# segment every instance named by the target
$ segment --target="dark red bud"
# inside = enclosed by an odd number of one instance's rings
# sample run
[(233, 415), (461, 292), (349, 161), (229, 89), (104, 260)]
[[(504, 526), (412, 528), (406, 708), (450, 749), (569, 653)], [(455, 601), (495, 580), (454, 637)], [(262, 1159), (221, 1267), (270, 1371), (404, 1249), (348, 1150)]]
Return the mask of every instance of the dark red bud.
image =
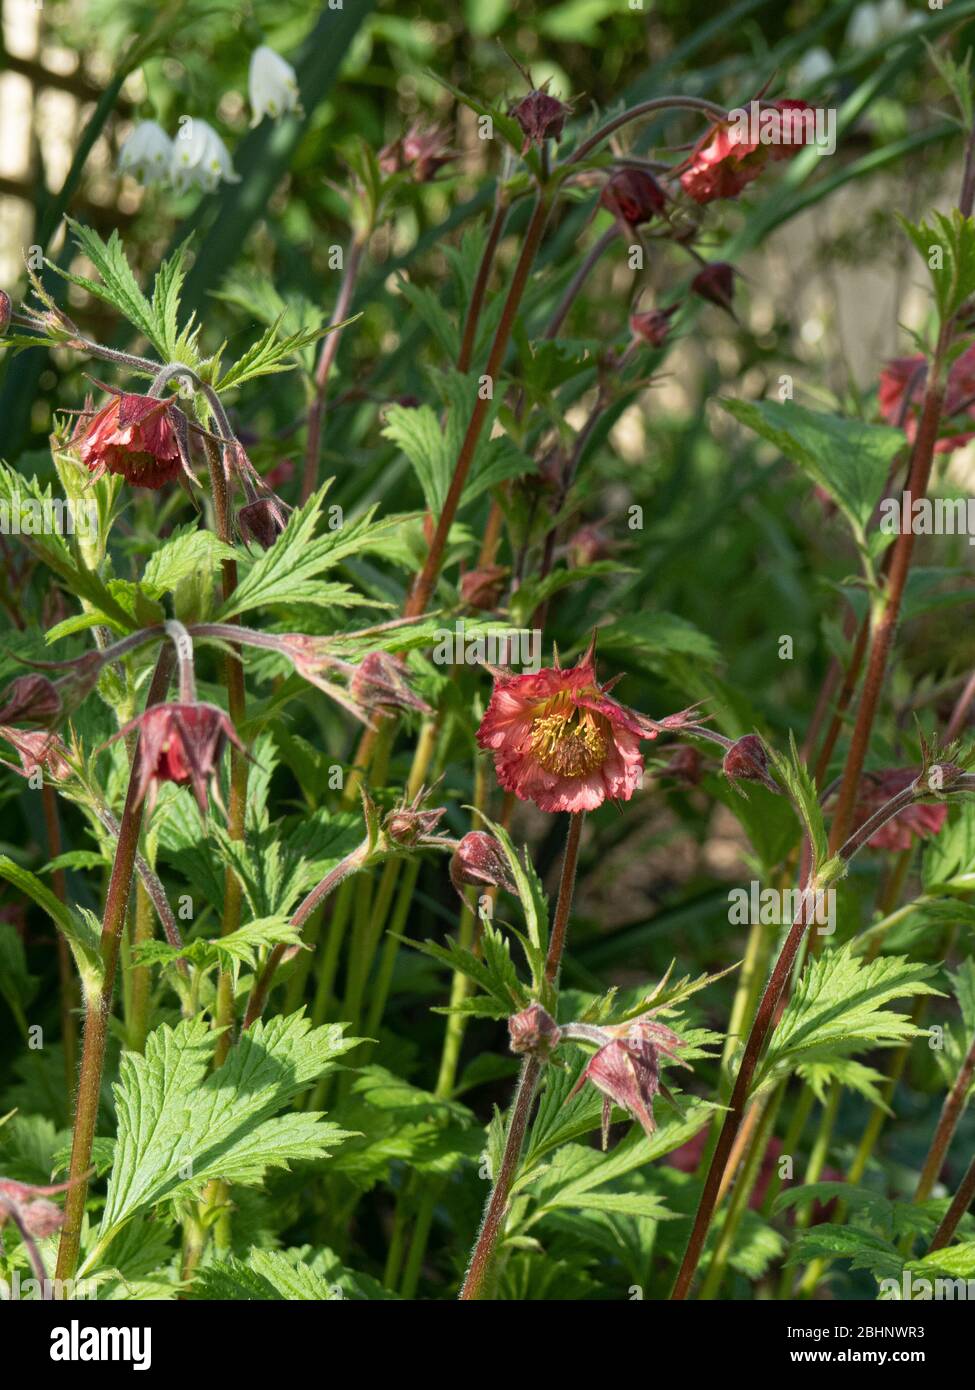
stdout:
[(37, 674), (30, 674), (16, 678), (4, 691), (0, 708), (0, 724), (28, 723), (51, 728), (63, 715), (63, 704), (56, 685), (45, 677)]
[(714, 262), (705, 266), (694, 278), (691, 283), (692, 292), (726, 310), (731, 311), (733, 297), (735, 269), (727, 262)]
[(4, 291), (0, 290), (0, 337), (5, 335), (9, 327), (12, 314), (12, 306), (10, 296)]
[(570, 538), (567, 543), (567, 557), (570, 568), (579, 568), (609, 557), (610, 546), (604, 531), (597, 524), (587, 524), (579, 528)]
[(726, 751), (723, 761), (723, 771), (730, 779), (741, 780), (758, 781), (776, 791), (780, 790), (768, 774), (768, 756), (764, 745), (758, 735), (750, 734), (740, 738)]
[(479, 567), (466, 573), (461, 577), (460, 588), (462, 598), (467, 605), (476, 609), (490, 611), (497, 607), (510, 571), (507, 567), (491, 564)]
[(661, 213), (666, 205), (666, 196), (657, 181), (646, 171), (636, 168), (623, 168), (614, 173), (603, 188), (600, 197), (600, 204), (613, 215), (631, 227), (642, 225)]
[(414, 846), (426, 837), (435, 833), (440, 821), (445, 813), (445, 808), (419, 810), (412, 807), (400, 807), (390, 813), (383, 822), (383, 828), (388, 838), (403, 846)]
[(491, 834), (481, 831), (472, 831), (463, 837), (451, 858), (449, 871), (452, 884), (461, 896), (465, 886), (500, 887), (517, 896), (517, 892), (507, 859), (499, 843)]
[(700, 780), (702, 769), (702, 761), (698, 750), (685, 744), (674, 749), (669, 762), (662, 770), (662, 775), (669, 777), (680, 783), (691, 786), (696, 785)]
[(263, 497), (242, 506), (237, 513), (237, 522), (240, 533), (245, 542), (254, 542), (265, 550), (270, 549), (287, 525), (287, 508), (277, 497)]
[(566, 119), (571, 113), (571, 108), (549, 94), (544, 87), (530, 92), (512, 108), (511, 114), (521, 127), (525, 135), (522, 153), (526, 152), (532, 144), (541, 145), (547, 138), (560, 139)]
[(528, 1053), (545, 1061), (561, 1042), (561, 1031), (554, 1020), (540, 1004), (535, 1003), (508, 1019), (510, 1050), (517, 1054)]
[(661, 347), (670, 333), (670, 320), (678, 308), (676, 304), (664, 309), (657, 309), (631, 314), (629, 322), (632, 333), (651, 347)]

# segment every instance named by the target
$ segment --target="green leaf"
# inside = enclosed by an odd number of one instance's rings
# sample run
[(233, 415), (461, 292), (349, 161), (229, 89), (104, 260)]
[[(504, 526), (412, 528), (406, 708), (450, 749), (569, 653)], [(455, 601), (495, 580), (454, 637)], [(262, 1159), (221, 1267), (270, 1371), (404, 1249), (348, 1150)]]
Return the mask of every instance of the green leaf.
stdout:
[(329, 481), (290, 516), (286, 529), (271, 548), (257, 557), (215, 619), (220, 622), (258, 608), (292, 604), (378, 606), (354, 592), (347, 584), (321, 582), (320, 576), (351, 555), (379, 548), (389, 531), (395, 528), (396, 517), (374, 522), (375, 507), (356, 520), (345, 522), (319, 536), (315, 535)]
[(77, 916), (34, 874), (18, 865), (6, 855), (0, 855), (0, 875), (44, 910), (64, 936), (72, 952), (87, 995), (91, 996), (99, 987), (102, 976), (102, 964), (100, 950), (100, 925), (91, 913), (82, 908)]
[(151, 306), (144, 295), (127, 260), (117, 229), (113, 229), (107, 243), (93, 229), (66, 218), (80, 248), (92, 263), (100, 276), (99, 282), (63, 270), (54, 263), (49, 262), (50, 267), (71, 283), (83, 288), (98, 299), (112, 306), (156, 347), (164, 357), (164, 340), (157, 334), (157, 322)]
[(301, 1012), (260, 1022), (243, 1034), (217, 1071), (210, 1071), (217, 1036), (204, 1020), (182, 1021), (174, 1028), (164, 1025), (149, 1034), (143, 1054), (124, 1052), (115, 1093), (118, 1128), (116, 1152), (99, 1233), (99, 1251), (127, 1221), (167, 1200), (198, 1194), (207, 1181), (217, 1178), (246, 1185), (258, 1185), (269, 1168), (287, 1168), (290, 1161), (318, 1159), (348, 1136), (332, 1124), (322, 1123), (319, 1113), (287, 1110), (290, 1100), (359, 1041), (343, 1037), (340, 1024), (314, 1028)]
[(192, 525), (177, 530), (153, 552), (146, 565), (141, 580), (141, 586), (145, 593), (154, 599), (174, 590), (181, 580), (191, 575), (214, 572), (222, 559), (237, 559), (237, 552), (233, 547), (222, 542), (209, 529), (197, 529)]
[(724, 399), (719, 403), (737, 420), (756, 432), (802, 468), (814, 482), (827, 491), (847, 518), (857, 538), (863, 541), (873, 512), (882, 495), (893, 459), (904, 447), (903, 433), (891, 428), (809, 410), (794, 403), (756, 402)]
[(854, 953), (855, 943), (851, 941), (810, 961), (799, 980), (775, 1032), (754, 1084), (757, 1089), (776, 1069), (793, 1069), (800, 1064), (846, 1056), (853, 1052), (913, 1038), (922, 1034), (906, 1015), (881, 1008), (894, 999), (943, 993), (928, 982), (937, 967), (913, 962), (902, 956), (884, 956), (868, 961)]
[(360, 316), (356, 316), (325, 328), (315, 325), (299, 329), (282, 337), (277, 336), (281, 320), (275, 322), (261, 336), (214, 385), (216, 390), (222, 393), (259, 377), (292, 370), (300, 364), (300, 354), (302, 349), (332, 332), (340, 330)]
[(180, 958), (188, 960), (204, 970), (218, 964), (223, 969), (232, 970), (242, 965), (255, 968), (260, 950), (279, 944), (300, 945), (302, 932), (285, 917), (276, 916), (254, 920), (228, 934), (208, 938), (198, 937), (178, 950), (162, 940), (154, 939), (143, 943), (137, 948), (138, 964), (168, 963)]
[(713, 640), (689, 622), (673, 614), (640, 612), (599, 627), (598, 648), (601, 655), (613, 655), (652, 674), (668, 675), (669, 660), (674, 657), (690, 657), (698, 664), (713, 668), (718, 663), (719, 654)]
[(816, 785), (806, 766), (800, 758), (794, 735), (790, 730), (790, 751), (788, 756), (772, 751), (771, 764), (781, 784), (785, 786), (809, 836), (813, 854), (811, 882), (817, 887), (826, 885), (840, 872), (840, 861), (828, 862), (828, 842)]
[(29, 973), (23, 943), (15, 926), (11, 923), (0, 923), (0, 993), (8, 1005), (22, 1035), (26, 1039), (28, 1032), (27, 1010), (36, 993), (38, 980)]
[(923, 221), (916, 225), (899, 216), (898, 221), (913, 243), (929, 271), (941, 322), (947, 323), (975, 291), (975, 220), (970, 216), (964, 217), (956, 207), (949, 216), (934, 211), (931, 222)]

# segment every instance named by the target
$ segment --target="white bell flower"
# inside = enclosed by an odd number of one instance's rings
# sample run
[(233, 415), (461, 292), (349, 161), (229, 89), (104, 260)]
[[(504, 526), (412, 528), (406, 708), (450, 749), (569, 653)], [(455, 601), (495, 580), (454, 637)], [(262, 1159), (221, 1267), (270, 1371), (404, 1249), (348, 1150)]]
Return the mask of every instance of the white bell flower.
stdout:
[(253, 114), (252, 125), (257, 125), (266, 115), (276, 119), (286, 112), (299, 110), (299, 91), (295, 71), (291, 65), (266, 44), (255, 49), (251, 57), (249, 72), (249, 99)]
[(120, 150), (118, 162), (119, 172), (131, 174), (146, 186), (166, 180), (169, 176), (173, 150), (172, 142), (158, 123), (153, 120), (146, 120), (138, 123)]
[(240, 181), (234, 169), (231, 157), (223, 141), (209, 123), (196, 117), (183, 119), (172, 147), (171, 174), (176, 190), (182, 192), (194, 184), (207, 192), (213, 192), (221, 181), (231, 183)]

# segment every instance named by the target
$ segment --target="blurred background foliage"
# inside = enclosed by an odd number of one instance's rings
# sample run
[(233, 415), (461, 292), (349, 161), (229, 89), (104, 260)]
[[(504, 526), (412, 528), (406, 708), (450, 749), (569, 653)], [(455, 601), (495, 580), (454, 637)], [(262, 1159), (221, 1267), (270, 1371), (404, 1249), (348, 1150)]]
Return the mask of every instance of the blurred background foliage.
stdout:
[[(300, 3), (48, 3), (2, 0), (5, 52), (0, 62), (0, 266), (11, 293), (23, 289), (23, 247), (79, 267), (61, 215), (120, 233), (139, 274), (149, 278), (164, 254), (188, 238), (193, 264), (184, 304), (203, 320), (205, 348), (237, 356), (284, 307), (295, 322), (330, 314), (340, 283), (329, 252), (349, 242), (349, 168), (360, 141), (378, 151), (417, 118), (446, 128), (459, 158), (432, 183), (408, 188), (371, 239), (331, 389), (320, 476), (336, 476), (332, 499), (353, 515), (377, 499), (388, 512), (421, 507), (420, 486), (394, 443), (382, 437), (383, 407), (393, 400), (434, 398), (431, 384), (446, 364), (442, 345), (399, 290), (397, 276), (433, 290), (454, 320), (459, 315), (445, 249), (483, 232), (500, 153), (438, 79), (503, 108), (526, 91), (514, 59), (574, 106), (565, 148), (602, 112), (671, 92), (738, 105), (761, 91), (800, 97), (838, 112), (839, 148), (826, 159), (807, 151), (761, 178), (738, 199), (707, 208), (699, 250), (739, 267), (735, 321), (713, 306), (684, 306), (668, 354), (649, 362), (655, 378), (621, 398), (590, 442), (573, 502), (578, 523), (598, 523), (621, 571), (564, 589), (551, 612), (545, 638), (572, 654), (600, 622), (603, 675), (627, 670), (620, 697), (654, 715), (706, 697), (729, 735), (760, 727), (776, 744), (805, 731), (831, 651), (843, 649), (838, 588), (857, 568), (843, 525), (797, 472), (713, 406), (715, 396), (775, 397), (785, 377), (800, 404), (877, 419), (876, 384), (884, 359), (910, 353), (930, 321), (923, 269), (892, 218), (952, 206), (960, 186), (962, 138), (938, 63), (963, 57), (975, 37), (975, 0), (927, 5), (687, 0), (577, 0), (541, 5), (494, 0), (416, 5), (346, 0), (340, 10)], [(593, 817), (583, 854), (579, 922), (566, 965), (569, 984), (638, 983), (661, 973), (674, 953), (697, 968), (722, 968), (740, 957), (743, 937), (727, 923), (727, 887), (776, 860), (794, 832), (787, 813), (760, 789), (744, 804), (711, 774), (699, 790), (651, 781), (624, 818), (609, 806)], [(970, 620), (972, 561), (964, 536), (923, 542), (875, 757), (879, 765), (912, 760), (911, 708), (935, 722), (975, 662)], [(140, 185), (115, 173), (118, 150), (136, 120), (153, 117), (171, 132), (186, 113), (210, 120), (229, 145), (242, 180), (208, 195)], [(0, 358), (0, 453), (26, 471), (52, 477), (45, 443), (56, 408), (82, 404), (87, 365), (71, 353)], [(621, 244), (603, 258), (565, 324), (569, 338), (623, 349), (632, 304), (682, 301), (694, 264), (678, 246), (655, 242), (644, 271), (631, 271)], [(298, 497), (311, 357), (298, 372), (268, 378), (228, 402), (260, 470), (275, 469), (286, 500)], [(509, 366), (515, 382), (580, 257), (609, 225), (595, 182), (561, 207), (548, 231)], [(250, 129), (245, 90), (249, 52), (263, 40), (297, 67), (304, 114)], [(426, 1008), (442, 1000), (443, 980), (418, 958), (401, 961), (398, 997), (408, 1012), (414, 1079), (427, 1086), (443, 1023)], [(192, 514), (180, 494), (134, 501), (116, 571), (137, 573), (155, 537)], [(640, 126), (629, 148), (675, 162), (703, 125), (685, 114)], [(439, 864), (423, 871), (412, 935), (439, 935), (457, 919)], [(899, 1160), (923, 1150), (942, 1086), (932, 1065), (913, 1079), (923, 1096), (917, 1130), (890, 1129)], [(459, 734), (444, 789), (458, 827), (470, 795), (470, 742)], [(879, 870), (874, 854), (849, 884), (843, 936), (858, 929)], [(77, 320), (102, 341), (125, 342), (124, 325), (72, 288)], [(937, 488), (966, 496), (975, 484), (971, 447), (940, 459)], [(558, 830), (519, 807), (515, 832), (534, 841), (543, 871), (556, 859)], [(354, 732), (311, 708), (299, 731), (348, 752)], [(594, 379), (580, 377), (556, 397), (553, 411), (577, 428)], [(406, 580), (362, 563), (353, 573), (365, 588), (396, 602)], [(469, 1055), (502, 1044), (494, 1025), (471, 1026)], [(708, 995), (709, 1022), (724, 1026), (732, 981)], [(502, 245), (502, 265), (510, 266), (524, 219), (519, 208)], [(461, 517), (475, 539), (484, 528), (486, 497)], [(856, 1105), (840, 1126), (843, 1143), (856, 1140)], [(402, 783), (409, 750), (395, 756), (389, 781)], [(466, 698), (484, 699), (484, 682), (471, 675)], [(793, 638), (793, 658), (780, 659), (780, 636)], [(632, 506), (642, 507), (643, 529), (628, 527)]]

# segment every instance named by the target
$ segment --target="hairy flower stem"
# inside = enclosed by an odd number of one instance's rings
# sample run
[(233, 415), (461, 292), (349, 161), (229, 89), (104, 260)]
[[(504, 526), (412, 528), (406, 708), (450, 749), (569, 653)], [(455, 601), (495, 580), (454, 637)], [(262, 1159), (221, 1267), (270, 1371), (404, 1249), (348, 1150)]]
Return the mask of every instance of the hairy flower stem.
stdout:
[[(765, 988), (748, 1036), (727, 1111), (710, 1164), (687, 1248), (671, 1296), (675, 1301), (686, 1298), (703, 1251), (706, 1238), (716, 1208), (725, 1170), (747, 1106), (752, 1081), (764, 1048), (778, 1015), (779, 1004), (812, 918), (807, 919), (810, 897), (804, 896)], [(837, 853), (846, 864), (883, 825), (925, 793), (912, 785), (889, 800), (854, 832)]]
[[(448, 536), (457, 512), (470, 469), (491, 405), (491, 398), (479, 393), (459, 452), (451, 482), (424, 565), (409, 594), (404, 611), (406, 617), (417, 617), (426, 610), (439, 576)], [(485, 371), (490, 383), (496, 383), (514, 326), (518, 310), (552, 205), (552, 192), (543, 189), (538, 196), (495, 334)]]
[(914, 1202), (924, 1201), (930, 1194), (941, 1173), (950, 1143), (964, 1108), (975, 1070), (975, 1037), (972, 1042), (954, 1082), (945, 1100), (930, 1148), (925, 1161), (914, 1196)]
[(701, 1301), (714, 1299), (718, 1295), (741, 1221), (748, 1209), (749, 1200), (761, 1170), (761, 1164), (767, 1144), (773, 1133), (782, 1095), (781, 1089), (761, 1102), (761, 1115), (755, 1131), (753, 1142), (737, 1179), (732, 1199), (700, 1293)]
[(323, 341), (314, 376), (315, 393), (308, 414), (306, 449), (301, 495), (302, 504), (309, 499), (317, 485), (328, 379), (336, 356), (341, 336), (341, 325), (347, 318), (367, 238), (363, 233), (353, 238), (346, 258), (342, 282), (330, 322), (331, 330)]
[(471, 367), (478, 328), (497, 249), (504, 231), (509, 209), (503, 183), (499, 178), (495, 205), (484, 249), (478, 269), (467, 312), (457, 362), (457, 370), (465, 374)]
[[(459, 1297), (466, 1301), (484, 1298), (506, 1213), (510, 1191), (516, 1176), (528, 1123), (542, 1071), (542, 1064), (534, 1057), (525, 1057), (513, 1103), (501, 1162)], [(554, 991), (558, 979), (574, 889), (580, 839), (585, 812), (571, 813), (562, 867), (558, 900), (545, 963), (545, 980)]]
[[(894, 544), (889, 573), (876, 620), (873, 624), (869, 655), (859, 705), (830, 832), (830, 851), (835, 852), (846, 837), (852, 822), (868, 745), (882, 690), (890, 651), (899, 618), (901, 604), (913, 554), (915, 536), (912, 528), (907, 527), (899, 533)], [(944, 398), (943, 364), (949, 341), (949, 331), (942, 325), (929, 374), (906, 489), (914, 499), (926, 498)]]
[(929, 1247), (928, 1254), (943, 1248), (952, 1240), (958, 1225), (975, 1198), (975, 1157), (971, 1163), (965, 1174), (948, 1210), (938, 1228)]
[(619, 236), (619, 227), (615, 224), (607, 229), (591, 248), (575, 272), (564, 293), (546, 328), (544, 337), (550, 340), (555, 338), (559, 332), (578, 295), (592, 271), (605, 252)]
[[(138, 799), (140, 754), (133, 758), (103, 915), (100, 948), (102, 974), (98, 993), (86, 998), (82, 1054), (75, 1110), (64, 1222), (58, 1250), (56, 1279), (72, 1279), (77, 1265), (91, 1159), (120, 944), (130, 894), (144, 806)], [(161, 647), (147, 697), (147, 708), (164, 700), (175, 660), (171, 646)]]
[(726, 108), (702, 98), (676, 96), (650, 99), (624, 111), (612, 119), (579, 145), (561, 166), (559, 170), (565, 170), (584, 159), (614, 132), (626, 124), (643, 117), (671, 110), (686, 110), (705, 114), (715, 121), (726, 121), (729, 113)]
[[(75, 1011), (78, 1006), (78, 993), (69, 946), (60, 931), (57, 940), (61, 1034), (67, 1095), (74, 1091), (77, 1060), (78, 1032)], [(56, 791), (50, 783), (44, 782), (42, 786), (42, 806), (48, 843), (49, 861), (58, 858), (62, 850), (62, 843)], [(52, 872), (51, 882), (52, 890), (60, 902), (67, 903), (66, 877), (63, 869), (57, 869)]]

